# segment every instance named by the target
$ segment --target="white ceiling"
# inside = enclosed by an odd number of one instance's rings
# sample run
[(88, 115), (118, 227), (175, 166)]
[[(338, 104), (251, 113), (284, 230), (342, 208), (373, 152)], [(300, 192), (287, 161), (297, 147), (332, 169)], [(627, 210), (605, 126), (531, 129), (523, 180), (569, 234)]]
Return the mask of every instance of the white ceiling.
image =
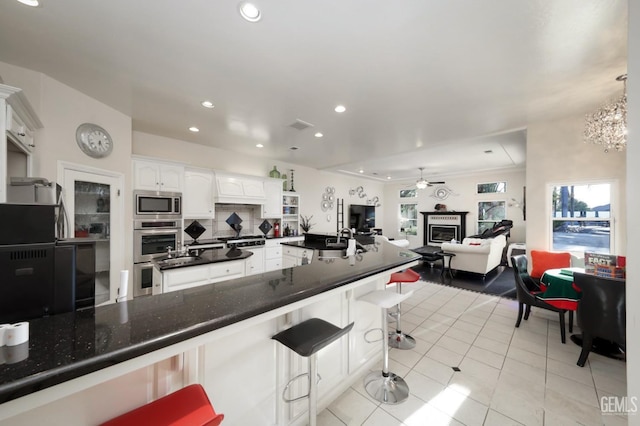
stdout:
[[(341, 171), (381, 180), (419, 177), (418, 167), (425, 167), (425, 177), (432, 179), (453, 174), (524, 166), (527, 123), (585, 112), (622, 91), (614, 77), (626, 72), (627, 0), (406, 0), (399, 2), (384, 0), (256, 0), (264, 18), (258, 23), (245, 22), (238, 13), (238, 2), (231, 0), (41, 0), (42, 6), (34, 9), (10, 0), (2, 0), (0, 7), (0, 61), (40, 71), (133, 117), (134, 130), (332, 171)], [(288, 126), (299, 118), (315, 126), (301, 131)], [(216, 105), (211, 111), (199, 106), (206, 98)], [(342, 115), (333, 111), (338, 103), (348, 108)], [(202, 129), (197, 135), (186, 130), (194, 125)], [(326, 135), (320, 139), (313, 137), (316, 130)]]

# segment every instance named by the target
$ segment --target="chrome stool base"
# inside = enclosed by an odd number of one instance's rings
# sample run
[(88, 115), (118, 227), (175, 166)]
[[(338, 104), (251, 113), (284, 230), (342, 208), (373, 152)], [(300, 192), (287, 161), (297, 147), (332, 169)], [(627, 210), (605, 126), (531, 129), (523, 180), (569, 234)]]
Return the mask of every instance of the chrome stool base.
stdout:
[(388, 373), (388, 377), (384, 377), (382, 371), (377, 371), (368, 374), (364, 380), (364, 388), (371, 397), (380, 402), (390, 404), (399, 404), (408, 398), (409, 392), (409, 388), (404, 379), (393, 373)]
[(389, 347), (404, 350), (413, 349), (416, 345), (416, 340), (411, 336), (401, 332), (400, 333), (396, 332), (391, 332), (388, 339)]

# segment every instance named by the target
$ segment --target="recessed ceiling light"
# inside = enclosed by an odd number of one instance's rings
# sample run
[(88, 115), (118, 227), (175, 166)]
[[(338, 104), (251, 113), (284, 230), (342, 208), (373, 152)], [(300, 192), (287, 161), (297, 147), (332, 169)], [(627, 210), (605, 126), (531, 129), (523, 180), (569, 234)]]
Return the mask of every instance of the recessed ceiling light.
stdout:
[(28, 6), (34, 7), (38, 7), (40, 5), (39, 0), (18, 0), (19, 2)]
[(256, 144), (256, 147), (259, 148), (263, 148), (264, 146), (265, 145), (258, 143), (260, 144)]
[(335, 111), (339, 113), (342, 113), (346, 111), (346, 107), (342, 105), (339, 105), (335, 107)]
[(242, 2), (239, 6), (239, 11), (242, 17), (246, 20), (250, 22), (258, 22), (261, 18), (261, 12), (254, 4), (246, 2)]
[(313, 135), (317, 138), (319, 138), (323, 137), (323, 134), (320, 132), (318, 132)]
[(206, 101), (201, 102), (201, 104), (203, 107), (211, 109), (214, 108), (214, 104), (210, 101), (204, 100)]
[(364, 173), (364, 171), (365, 170), (361, 169), (360, 168), (359, 173), (363, 174), (361, 173)]
[(199, 128), (198, 128), (194, 126), (190, 127), (189, 126), (189, 131), (196, 133), (200, 131)]
[(387, 179), (390, 180), (391, 178), (391, 176), (387, 176)]

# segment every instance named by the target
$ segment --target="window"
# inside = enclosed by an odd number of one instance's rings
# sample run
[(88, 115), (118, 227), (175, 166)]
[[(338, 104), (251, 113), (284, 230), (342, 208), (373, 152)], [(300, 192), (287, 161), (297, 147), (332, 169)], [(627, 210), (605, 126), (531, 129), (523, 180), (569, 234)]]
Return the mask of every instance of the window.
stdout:
[(578, 184), (552, 187), (552, 210), (551, 214), (552, 250), (576, 252), (588, 251), (602, 253), (610, 253), (612, 245), (611, 236), (611, 184)]
[(489, 183), (483, 183), (477, 184), (477, 194), (488, 193), (506, 193), (506, 182), (491, 182)]
[(418, 223), (417, 216), (417, 204), (400, 204), (400, 232), (409, 235), (417, 235), (417, 227)]
[(416, 198), (417, 196), (417, 191), (414, 187), (414, 189), (404, 189), (399, 191), (399, 197), (402, 198)]
[(477, 233), (480, 234), (484, 231), (493, 227), (495, 223), (499, 222), (504, 219), (506, 219), (505, 201), (482, 201), (478, 203), (478, 214)]

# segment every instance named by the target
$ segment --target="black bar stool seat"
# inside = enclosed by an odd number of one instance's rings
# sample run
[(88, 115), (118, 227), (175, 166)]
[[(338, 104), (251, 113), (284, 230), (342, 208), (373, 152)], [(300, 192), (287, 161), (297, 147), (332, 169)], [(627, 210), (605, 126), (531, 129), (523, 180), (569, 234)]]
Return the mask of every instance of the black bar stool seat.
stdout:
[(278, 341), (303, 357), (309, 357), (339, 338), (348, 333), (352, 328), (354, 324), (353, 322), (342, 329), (328, 322), (318, 318), (311, 318), (277, 334), (271, 338)]
[[(283, 400), (286, 402), (292, 402), (304, 398), (309, 398), (309, 404), (308, 417), (310, 426), (315, 426), (317, 418), (317, 352), (348, 333), (354, 326), (353, 322), (343, 328), (338, 327), (328, 322), (318, 318), (311, 318), (289, 328), (271, 337), (273, 339), (288, 347), (299, 355), (308, 359), (308, 373), (302, 374), (291, 379), (284, 389), (283, 394)], [(293, 381), (303, 376), (309, 376), (309, 389), (307, 394), (297, 398), (288, 398), (284, 396)]]

